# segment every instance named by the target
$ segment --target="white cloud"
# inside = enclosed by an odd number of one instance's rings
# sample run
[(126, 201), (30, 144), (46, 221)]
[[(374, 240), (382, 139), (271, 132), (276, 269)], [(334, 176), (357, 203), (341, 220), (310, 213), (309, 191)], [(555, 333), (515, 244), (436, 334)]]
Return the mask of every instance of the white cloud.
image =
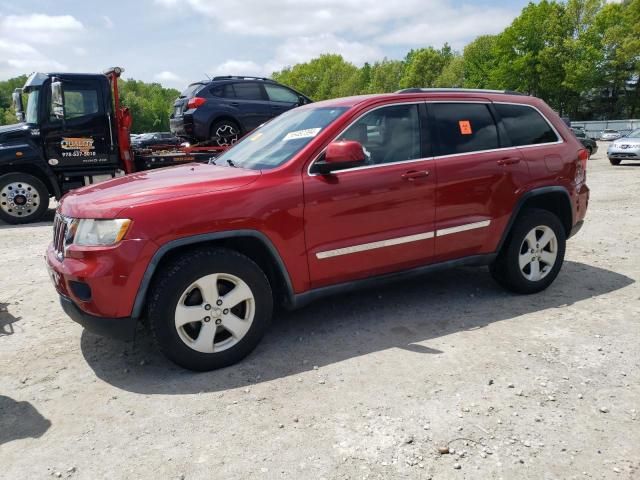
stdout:
[(114, 27), (114, 23), (110, 17), (106, 15), (103, 15), (102, 18), (106, 28), (111, 29)]
[(158, 81), (163, 84), (173, 86), (185, 86), (188, 82), (184, 78), (173, 72), (169, 71), (162, 71), (154, 75), (154, 79)]
[[(479, 35), (498, 33), (511, 23), (515, 16), (513, 12), (501, 9), (490, 8), (468, 7), (464, 6), (457, 10), (451, 7), (440, 10), (430, 10), (428, 15), (421, 15), (417, 21), (405, 25), (399, 26), (388, 33), (377, 39), (382, 44), (407, 45), (427, 45), (440, 46), (446, 41), (455, 48), (461, 48), (470, 40)], [(423, 20), (428, 17), (428, 21)]]
[(518, 8), (485, 8), (474, 6), (470, 0), (465, 3), (455, 3), (451, 0), (395, 0), (391, 6), (388, 2), (372, 2), (368, 0), (247, 0), (240, 2), (213, 2), (209, 0), (155, 0), (158, 4), (171, 8), (184, 9), (189, 8), (212, 19), (217, 27), (233, 34), (279, 37), (315, 37), (325, 35), (340, 35), (351, 39), (366, 40), (368, 45), (379, 43), (378, 39), (383, 38), (385, 43), (402, 44), (412, 44), (416, 41), (429, 42), (436, 46), (444, 43), (461, 44), (480, 34), (499, 31), (517, 15)]
[(306, 36), (292, 38), (287, 40), (276, 49), (276, 54), (274, 60), (270, 62), (272, 69), (277, 69), (293, 64), (307, 61), (322, 54), (329, 53), (334, 53), (342, 55), (346, 60), (358, 65), (380, 59), (384, 56), (382, 51), (377, 47), (369, 45), (365, 43), (354, 41), (349, 41), (331, 34), (321, 34), (316, 36)]
[(359, 66), (368, 61), (372, 62), (383, 57), (383, 52), (378, 48), (358, 42), (350, 42), (329, 33), (311, 37), (293, 37), (287, 40), (276, 48), (275, 55), (272, 59), (262, 64), (249, 60), (230, 59), (212, 68), (210, 74), (215, 75), (231, 75), (270, 76), (273, 72), (294, 64), (305, 62), (326, 53), (339, 53), (347, 60)]
[(262, 76), (266, 76), (266, 73), (263, 66), (251, 61), (237, 60), (228, 60), (221, 64), (213, 68), (210, 72), (212, 76), (235, 75)]
[(33, 47), (25, 43), (6, 39), (0, 38), (0, 78), (4, 79), (35, 71), (63, 71), (68, 69), (67, 66), (49, 58)]
[(0, 15), (0, 36), (25, 41), (31, 43), (41, 43), (49, 45), (62, 43), (72, 39), (78, 34), (84, 32), (84, 25), (71, 15), (52, 16), (43, 14), (30, 14), (28, 15), (8, 15), (4, 16)]

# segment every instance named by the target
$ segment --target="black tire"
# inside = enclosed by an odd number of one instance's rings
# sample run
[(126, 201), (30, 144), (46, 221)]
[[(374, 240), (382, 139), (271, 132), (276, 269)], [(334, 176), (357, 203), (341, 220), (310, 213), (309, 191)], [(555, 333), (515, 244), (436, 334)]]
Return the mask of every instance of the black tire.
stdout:
[[(494, 279), (505, 288), (514, 292), (524, 294), (531, 294), (539, 292), (547, 288), (556, 278), (561, 268), (564, 259), (566, 244), (566, 232), (558, 217), (549, 211), (538, 209), (531, 209), (524, 212), (516, 221), (502, 249), (494, 263), (489, 267)], [(538, 226), (546, 227), (552, 230), (555, 235), (557, 246), (555, 262), (542, 279), (535, 281), (526, 278), (525, 273), (520, 269), (519, 260), (521, 250), (525, 245), (525, 237)]]
[[(198, 249), (184, 254), (175, 259), (158, 273), (150, 293), (147, 313), (149, 327), (155, 342), (162, 353), (175, 363), (187, 369), (198, 371), (207, 371), (228, 366), (238, 362), (250, 353), (257, 345), (266, 331), (271, 319), (273, 308), (273, 299), (271, 287), (267, 278), (258, 265), (249, 258), (233, 250), (222, 248), (214, 249)], [(242, 339), (228, 349), (212, 353), (202, 353), (191, 348), (182, 340), (175, 324), (175, 312), (184, 292), (197, 280), (213, 273), (231, 274), (243, 280), (250, 289), (254, 299), (255, 311), (251, 325)], [(200, 329), (205, 324), (200, 323)]]
[(620, 165), (621, 161), (620, 159), (615, 159), (609, 158), (609, 161), (611, 165), (616, 166)]
[(588, 151), (589, 159), (592, 155), (593, 153), (593, 148), (591, 146), (587, 146), (586, 149)]
[[(34, 176), (26, 173), (17, 172), (7, 174), (0, 176), (0, 219), (10, 224), (24, 224), (34, 222), (41, 218), (48, 209), (49, 201), (49, 193), (47, 188), (41, 180)], [(11, 191), (16, 191), (15, 188), (20, 189), (20, 195), (16, 195), (13, 199), (13, 203), (10, 199)], [(21, 206), (18, 202), (27, 202)]]
[(222, 120), (213, 123), (210, 132), (210, 140), (215, 144), (219, 146), (229, 146), (235, 144), (239, 139), (241, 134), (241, 130), (238, 124), (230, 120)]

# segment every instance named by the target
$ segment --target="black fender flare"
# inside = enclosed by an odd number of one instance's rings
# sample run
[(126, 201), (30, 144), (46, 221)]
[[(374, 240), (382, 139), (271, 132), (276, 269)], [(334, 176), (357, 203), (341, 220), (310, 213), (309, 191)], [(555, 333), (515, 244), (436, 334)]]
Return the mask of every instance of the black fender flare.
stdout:
[(290, 277), (283, 260), (275, 247), (269, 238), (264, 234), (256, 230), (243, 229), (202, 234), (181, 238), (165, 243), (156, 251), (148, 265), (138, 288), (131, 315), (132, 318), (139, 319), (142, 315), (148, 290), (154, 275), (162, 259), (171, 251), (187, 245), (195, 245), (212, 241), (225, 239), (247, 237), (255, 238), (264, 244), (270, 253), (285, 282), (286, 294), (286, 300), (288, 304), (293, 304), (294, 292)]
[[(572, 216), (571, 225), (573, 225), (573, 208), (572, 208), (570, 195), (566, 188), (561, 186), (547, 186), (533, 189), (526, 192), (519, 198), (513, 211), (496, 250), (496, 254), (500, 252), (515, 222), (526, 202), (536, 197), (546, 195), (553, 193), (561, 193), (565, 198)], [(569, 237), (569, 232), (567, 232), (567, 237)]]

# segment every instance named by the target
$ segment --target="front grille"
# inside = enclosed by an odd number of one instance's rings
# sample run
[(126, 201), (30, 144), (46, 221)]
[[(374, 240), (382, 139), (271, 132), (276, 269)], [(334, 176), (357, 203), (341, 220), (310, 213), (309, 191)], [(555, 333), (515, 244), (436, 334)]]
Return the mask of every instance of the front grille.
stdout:
[(58, 213), (56, 213), (54, 221), (53, 230), (53, 242), (54, 250), (58, 258), (62, 259), (64, 255), (64, 246), (65, 238), (67, 234), (68, 224), (68, 220), (64, 217)]
[(626, 153), (617, 152), (613, 152), (609, 154), (609, 157), (614, 158), (620, 158), (624, 159), (625, 158), (630, 158), (637, 157), (639, 156), (634, 153), (630, 153), (632, 152)]

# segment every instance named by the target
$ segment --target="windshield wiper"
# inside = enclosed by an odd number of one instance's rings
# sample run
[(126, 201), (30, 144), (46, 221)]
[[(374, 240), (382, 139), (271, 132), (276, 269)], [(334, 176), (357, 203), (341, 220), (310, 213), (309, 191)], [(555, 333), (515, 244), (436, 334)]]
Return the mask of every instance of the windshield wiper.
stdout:
[(237, 168), (233, 161), (231, 160), (233, 159), (227, 159), (227, 161), (228, 165), (232, 167)]

